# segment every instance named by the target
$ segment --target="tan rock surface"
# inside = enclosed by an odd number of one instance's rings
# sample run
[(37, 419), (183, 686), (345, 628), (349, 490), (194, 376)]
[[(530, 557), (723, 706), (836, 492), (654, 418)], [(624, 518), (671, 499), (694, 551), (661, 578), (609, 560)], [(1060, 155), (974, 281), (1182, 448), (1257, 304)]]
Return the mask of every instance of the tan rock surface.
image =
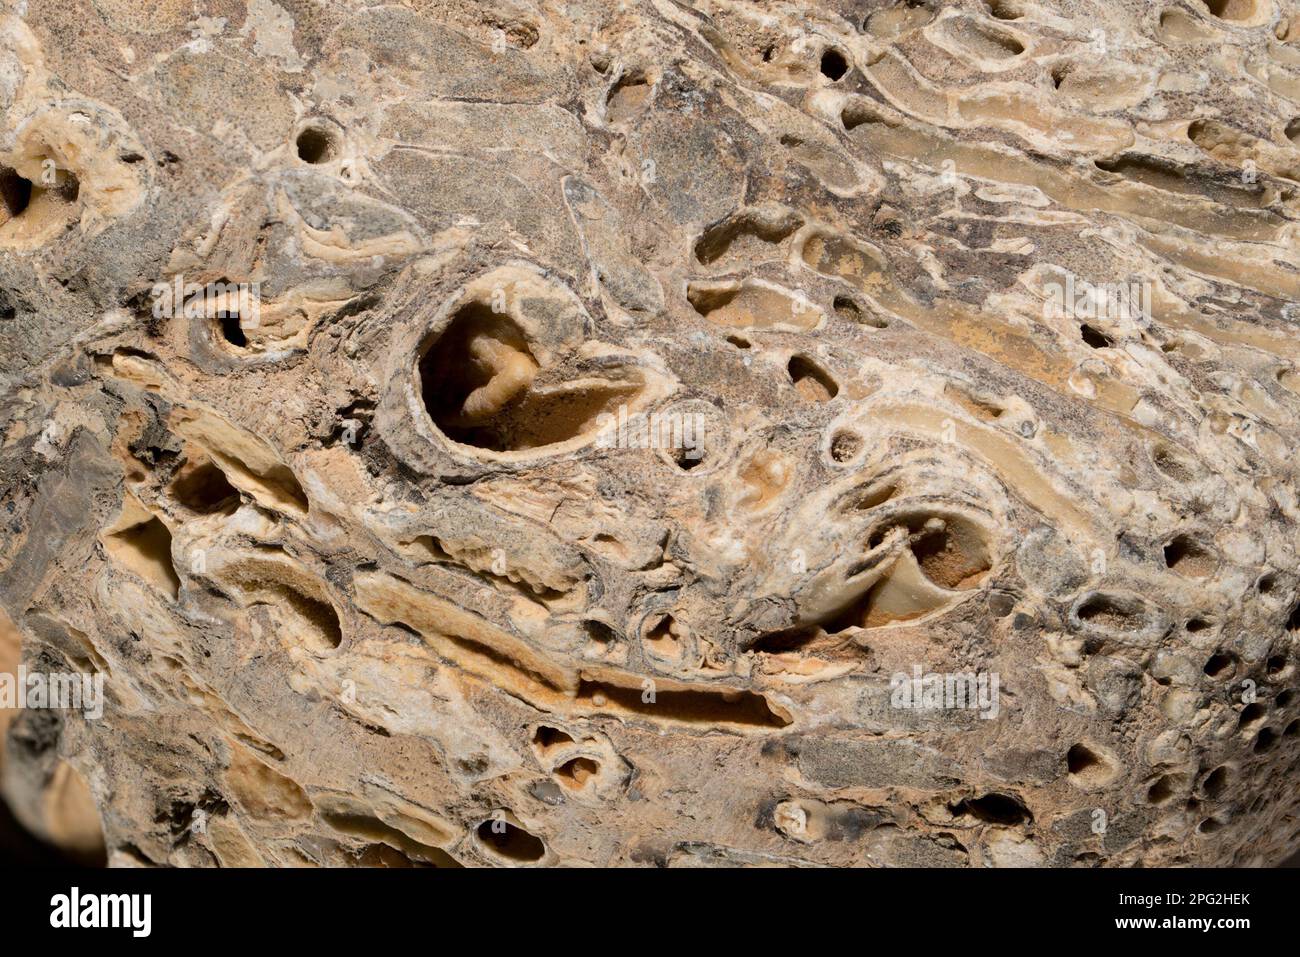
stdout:
[[(0, 18), (0, 519), (0, 602), (20, 632), (26, 669), (104, 676), (105, 714), (28, 708), (10, 723), (2, 786), (20, 821), (51, 840), (87, 851), (102, 837), (111, 863), (191, 865), (1272, 865), (1299, 848), (1297, 667), (1300, 200), (1300, 7), (1271, 0), (699, 1), (414, 0), (384, 5), (288, 0), (139, 4), (118, 0), (25, 0)], [(915, 707), (899, 696), (914, 672), (998, 682), (984, 707)], [(669, 448), (629, 447), (650, 412)]]

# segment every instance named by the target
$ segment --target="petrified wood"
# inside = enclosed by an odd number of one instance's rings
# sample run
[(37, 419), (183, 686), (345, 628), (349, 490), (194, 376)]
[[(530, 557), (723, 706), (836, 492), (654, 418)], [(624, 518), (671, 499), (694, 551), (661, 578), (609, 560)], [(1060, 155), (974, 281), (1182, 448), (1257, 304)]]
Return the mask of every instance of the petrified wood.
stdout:
[(1272, 865), (1300, 848), (1297, 715), (1300, 204), (1300, 9), (1275, 0), (805, 0), (418, 0), (380, 5), (322, 0), (25, 0), (0, 18), (0, 669), (102, 678), (104, 712), (46, 705), (4, 710), (3, 794), (24, 826), (67, 849), (122, 865)]

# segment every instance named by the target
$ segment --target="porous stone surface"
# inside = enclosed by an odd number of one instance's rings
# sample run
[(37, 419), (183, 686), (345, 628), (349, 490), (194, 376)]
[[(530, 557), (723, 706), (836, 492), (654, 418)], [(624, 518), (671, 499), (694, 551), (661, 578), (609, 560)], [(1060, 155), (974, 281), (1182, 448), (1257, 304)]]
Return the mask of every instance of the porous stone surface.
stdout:
[[(20, 821), (53, 842), (125, 865), (1273, 865), (1297, 849), (1297, 663), (1300, 215), (1300, 7), (1271, 0), (764, 0), (428, 0), (368, 5), (327, 0), (23, 0), (0, 18), (0, 605), (0, 649), (32, 671), (102, 674), (105, 714), (30, 709), (9, 715), (2, 789)], [(899, 698), (914, 673), (997, 679), (996, 708), (931, 707)], [(1060, 298), (1090, 284), (1140, 290), (1138, 310)], [(636, 447), (642, 412), (681, 427), (670, 448)]]

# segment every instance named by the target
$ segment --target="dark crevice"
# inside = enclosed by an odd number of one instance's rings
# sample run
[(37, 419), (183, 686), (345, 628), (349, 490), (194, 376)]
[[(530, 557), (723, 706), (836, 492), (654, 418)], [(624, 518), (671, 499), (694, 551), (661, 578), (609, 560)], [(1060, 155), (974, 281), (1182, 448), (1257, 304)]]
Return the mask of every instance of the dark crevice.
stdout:
[(496, 856), (515, 863), (535, 863), (545, 856), (545, 845), (541, 840), (522, 828), (502, 819), (484, 821), (479, 825), (476, 832), (484, 847)]
[(1013, 826), (1030, 823), (1034, 820), (1032, 814), (1021, 800), (1015, 796), (999, 793), (991, 793), (981, 797), (965, 799), (948, 809), (956, 817), (969, 815), (985, 823)]

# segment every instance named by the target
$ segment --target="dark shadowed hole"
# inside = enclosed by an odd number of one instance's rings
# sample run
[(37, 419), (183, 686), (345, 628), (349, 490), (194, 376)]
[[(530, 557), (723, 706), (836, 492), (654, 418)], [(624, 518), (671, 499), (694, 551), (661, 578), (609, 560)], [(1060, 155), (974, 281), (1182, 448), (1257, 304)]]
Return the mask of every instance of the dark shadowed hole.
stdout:
[(1259, 733), (1256, 738), (1253, 749), (1255, 753), (1264, 753), (1270, 750), (1276, 743), (1277, 735), (1274, 731), (1268, 728), (1264, 728)]
[(838, 394), (839, 386), (829, 374), (810, 359), (804, 356), (796, 355), (790, 359), (787, 367), (789, 376), (797, 391), (807, 400), (820, 402), (828, 401)]
[(1257, 0), (1204, 0), (1205, 7), (1215, 16), (1228, 21), (1242, 21), (1250, 19), (1257, 11)]
[(1271, 676), (1279, 674), (1287, 668), (1287, 659), (1285, 655), (1273, 655), (1268, 658), (1266, 664), (1266, 672)]
[(1216, 653), (1207, 660), (1203, 670), (1206, 675), (1212, 677), (1218, 677), (1226, 673), (1230, 674), (1234, 667), (1234, 659), (1232, 655), (1224, 653)]
[[(491, 365), (475, 359), (474, 344), (479, 340), (494, 345), (496, 352), (531, 356), (522, 334), (510, 319), (495, 313), (486, 303), (472, 302), (462, 307), (445, 330), (422, 357), (419, 367), (425, 405), (434, 423), (453, 440), (499, 451), (510, 448), (513, 443), (507, 426), (493, 427), (501, 415), (468, 417), (462, 411), (467, 398), (490, 383), (497, 371)], [(519, 404), (517, 396), (510, 405)]]
[(544, 750), (558, 745), (574, 743), (573, 737), (564, 731), (550, 726), (540, 725), (536, 730), (533, 737), (533, 743), (539, 748)]
[(841, 52), (833, 48), (827, 48), (822, 55), (820, 63), (820, 72), (833, 81), (837, 81), (844, 76), (848, 68), (847, 61)]
[(1136, 609), (1131, 601), (1120, 597), (1103, 594), (1094, 594), (1086, 599), (1078, 608), (1077, 615), (1080, 620), (1094, 626), (1120, 631), (1131, 629), (1141, 624), (1140, 610)]
[[(632, 380), (575, 379), (563, 387), (552, 378), (546, 386), (533, 390), (534, 379), (544, 378), (520, 327), (505, 312), (498, 312), (486, 301), (473, 300), (462, 304), (445, 327), (426, 346), (418, 367), (425, 407), (434, 425), (451, 441), (499, 452), (533, 449), (571, 440), (600, 421), (602, 415), (637, 392), (638, 386)], [(673, 445), (685, 444), (685, 429), (674, 433)], [(702, 449), (698, 442), (695, 448), (679, 450), (684, 454), (698, 454)]]
[(167, 526), (155, 516), (145, 521), (110, 535), (120, 554), (131, 569), (152, 584), (168, 592), (174, 598), (181, 586), (171, 558), (172, 536)]
[(669, 456), (675, 465), (683, 471), (690, 471), (705, 462), (705, 455), (700, 447), (694, 449), (682, 448), (676, 448), (668, 450)]
[(793, 719), (772, 705), (762, 694), (738, 689), (696, 690), (668, 690), (658, 688), (654, 702), (646, 700), (640, 688), (584, 681), (580, 681), (577, 697), (580, 703), (593, 709), (610, 709), (647, 715), (653, 714), (663, 719), (702, 726), (716, 727), (720, 723), (770, 727), (787, 727)]
[(1245, 707), (1240, 714), (1239, 719), (1239, 727), (1244, 728), (1262, 719), (1266, 713), (1265, 707), (1259, 703), (1252, 703)]
[(648, 626), (644, 634), (644, 640), (653, 650), (668, 657), (678, 657), (681, 653), (681, 640), (674, 631), (675, 621), (671, 615), (660, 615)]
[(336, 152), (334, 138), (326, 131), (318, 127), (307, 127), (297, 136), (296, 145), (299, 158), (305, 162), (313, 165), (327, 162), (333, 158)]
[(853, 299), (845, 296), (836, 296), (833, 300), (833, 310), (838, 317), (855, 322), (860, 321), (862, 314), (862, 309)]
[(834, 298), (832, 304), (833, 310), (838, 318), (864, 326), (877, 329), (886, 329), (889, 324), (886, 319), (875, 314), (851, 297), (841, 295)]
[(1093, 769), (1102, 768), (1104, 764), (1099, 756), (1085, 745), (1081, 744), (1076, 744), (1069, 749), (1066, 756), (1068, 772), (1073, 775), (1080, 775)]
[(1147, 793), (1147, 801), (1152, 804), (1161, 804), (1169, 800), (1174, 795), (1174, 779), (1167, 774), (1158, 779), (1152, 784)]
[(584, 757), (576, 757), (557, 767), (554, 772), (564, 786), (577, 790), (582, 788), (599, 773), (599, 765), (595, 760)]
[(542, 859), (545, 853), (545, 846), (542, 841), (522, 828), (503, 820), (488, 820), (480, 824), (477, 829), (477, 835), (484, 846), (497, 855), (508, 860), (523, 863), (531, 863)]
[(236, 312), (225, 311), (218, 315), (222, 336), (225, 341), (236, 347), (243, 348), (247, 346), (247, 338), (241, 326), (240, 315)]
[(1229, 782), (1229, 775), (1227, 767), (1221, 766), (1210, 773), (1203, 783), (1203, 791), (1208, 798), (1218, 798), (1226, 788)]
[(1087, 324), (1082, 324), (1080, 327), (1081, 337), (1086, 344), (1095, 349), (1107, 348), (1113, 345), (1113, 341), (1110, 337), (1093, 327)]
[[(849, 498), (846, 507), (861, 511), (872, 509), (881, 505), (893, 498), (897, 491), (896, 485), (888, 484), (860, 489)], [(883, 538), (883, 529), (873, 534), (874, 548)]]
[(968, 548), (947, 528), (937, 529), (926, 529), (911, 540), (910, 548), (922, 570), (930, 580), (946, 588), (955, 589), (968, 584), (970, 579), (988, 570), (990, 566), (985, 556)]
[(340, 646), (343, 636), (341, 625), (338, 615), (331, 603), (304, 594), (294, 589), (286, 587), (280, 590), (281, 596), (287, 605), (304, 618), (316, 629), (316, 635), (325, 646), (332, 649)]
[(0, 168), (0, 196), (10, 216), (15, 217), (24, 212), (29, 205), (32, 193), (32, 183), (10, 168)]
[(801, 650), (806, 648), (819, 638), (820, 634), (819, 629), (814, 628), (790, 628), (766, 634), (760, 637), (751, 647), (751, 651), (774, 654), (781, 654)]
[(1223, 827), (1223, 823), (1214, 818), (1207, 818), (1201, 822), (1198, 829), (1201, 833), (1206, 834), (1214, 833)]
[(239, 493), (230, 483), (221, 469), (211, 462), (205, 462), (183, 473), (173, 483), (172, 494), (182, 504), (196, 512), (203, 514), (211, 514), (225, 509), (239, 502)]
[(1290, 631), (1300, 631), (1300, 605), (1297, 605), (1290, 614), (1286, 622), (1286, 628)]
[(1214, 559), (1211, 553), (1186, 535), (1178, 535), (1163, 548), (1164, 557), (1167, 567), (1187, 577), (1201, 578), (1207, 575), (1214, 569)]
[(611, 645), (618, 639), (617, 633), (608, 625), (598, 620), (591, 619), (582, 621), (581, 626), (586, 636), (591, 640), (603, 645)]
[(991, 793), (981, 797), (964, 800), (950, 809), (954, 816), (970, 815), (983, 822), (1012, 826), (1032, 822), (1032, 815), (1025, 805), (1016, 797), (999, 793)]

